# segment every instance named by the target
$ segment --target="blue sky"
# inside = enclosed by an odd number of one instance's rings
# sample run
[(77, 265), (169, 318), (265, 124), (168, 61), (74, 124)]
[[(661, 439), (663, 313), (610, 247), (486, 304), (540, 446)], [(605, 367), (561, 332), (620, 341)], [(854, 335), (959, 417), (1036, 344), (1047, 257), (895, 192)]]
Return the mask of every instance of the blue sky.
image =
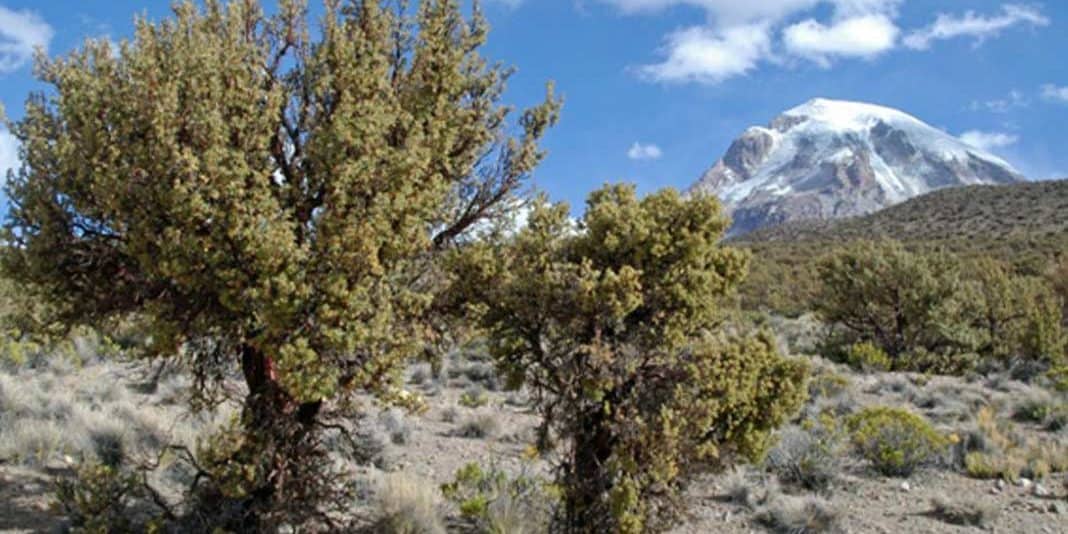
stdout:
[[(1068, 177), (1068, 65), (1068, 2), (957, 0), (485, 0), (493, 30), (485, 55), (517, 66), (506, 100), (522, 107), (540, 100), (546, 80), (554, 80), (566, 101), (561, 121), (545, 142), (551, 154), (536, 174), (536, 184), (554, 198), (580, 205), (587, 192), (608, 181), (632, 181), (644, 192), (667, 186), (685, 188), (720, 157), (732, 139), (750, 125), (766, 123), (778, 113), (818, 96), (871, 102), (896, 107), (1004, 157), (1030, 178)], [(34, 46), (45, 46), (51, 55), (67, 53), (89, 36), (121, 39), (131, 33), (133, 14), (143, 13), (156, 20), (167, 15), (169, 2), (0, 0), (0, 99), (10, 117), (19, 118), (28, 92), (41, 87), (33, 79), (29, 57)], [(10, 135), (0, 131), (0, 166), (8, 167), (16, 160)]]

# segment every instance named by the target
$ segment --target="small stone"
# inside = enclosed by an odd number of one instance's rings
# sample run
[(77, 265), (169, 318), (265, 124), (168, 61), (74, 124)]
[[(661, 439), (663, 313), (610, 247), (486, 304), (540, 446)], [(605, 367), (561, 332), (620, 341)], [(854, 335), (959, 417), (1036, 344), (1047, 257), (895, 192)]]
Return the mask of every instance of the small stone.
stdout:
[(1002, 479), (998, 479), (995, 484), (996, 490), (1000, 491), (1004, 489), (1006, 485), (1004, 480)]
[(1021, 478), (1017, 481), (1017, 485), (1025, 489), (1029, 489), (1032, 485), (1032, 481), (1030, 479), (1026, 478)]
[(1049, 504), (1048, 509), (1050, 513), (1059, 514), (1064, 515), (1062, 514), (1068, 513), (1068, 506), (1065, 505), (1065, 503), (1059, 501), (1055, 501)]
[(1032, 494), (1036, 497), (1043, 498), (1051, 496), (1050, 490), (1040, 483), (1036, 483), (1032, 488)]
[(909, 492), (911, 490), (911, 486), (908, 481), (903, 481), (900, 486), (901, 491), (905, 492)]

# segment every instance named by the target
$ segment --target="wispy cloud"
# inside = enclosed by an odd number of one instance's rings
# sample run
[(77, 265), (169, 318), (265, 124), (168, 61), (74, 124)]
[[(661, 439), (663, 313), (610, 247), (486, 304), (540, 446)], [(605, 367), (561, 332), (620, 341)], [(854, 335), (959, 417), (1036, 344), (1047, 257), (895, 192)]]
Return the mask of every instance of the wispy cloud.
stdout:
[(984, 151), (988, 151), (1013, 145), (1017, 143), (1019, 139), (1017, 135), (1000, 132), (987, 132), (975, 130), (971, 130), (963, 133), (959, 137), (961, 141), (971, 146)]
[(951, 39), (961, 37), (972, 37), (978, 43), (997, 35), (1004, 30), (1017, 25), (1029, 25), (1035, 27), (1047, 26), (1051, 22), (1037, 7), (1013, 4), (1003, 5), (1001, 14), (986, 16), (977, 14), (973, 11), (967, 11), (963, 15), (939, 14), (931, 25), (911, 33), (903, 39), (905, 46), (918, 50), (927, 50), (934, 41)]
[(0, 72), (5, 74), (18, 70), (31, 61), (36, 48), (47, 49), (54, 34), (52, 27), (45, 22), (39, 15), (27, 10), (16, 11), (0, 6)]
[(632, 160), (655, 160), (663, 156), (662, 151), (656, 144), (643, 144), (639, 142), (635, 142), (627, 152), (627, 157)]
[(984, 110), (996, 113), (1007, 113), (1015, 109), (1029, 107), (1030, 101), (1021, 91), (1013, 89), (1004, 97), (984, 101), (974, 100), (971, 104), (971, 109), (974, 111)]
[(1059, 86), (1052, 84), (1047, 84), (1042, 87), (1042, 95), (1045, 99), (1064, 103), (1068, 103), (1068, 86)]

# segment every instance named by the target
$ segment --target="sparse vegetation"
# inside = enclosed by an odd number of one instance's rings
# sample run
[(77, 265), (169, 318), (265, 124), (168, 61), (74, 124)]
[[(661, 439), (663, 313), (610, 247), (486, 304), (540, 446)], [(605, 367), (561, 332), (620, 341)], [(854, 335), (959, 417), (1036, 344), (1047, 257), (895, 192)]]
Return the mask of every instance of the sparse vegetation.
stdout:
[(813, 496), (794, 496), (783, 494), (778, 494), (769, 498), (767, 502), (758, 510), (757, 515), (760, 521), (774, 531), (786, 534), (824, 534), (841, 532), (840, 521), (840, 512), (834, 508), (832, 504), (819, 497)]
[(493, 466), (486, 468), (471, 462), (458, 470), (454, 479), (441, 487), (446, 498), (456, 505), (462, 517), (472, 523), (478, 531), (490, 534), (533, 534), (547, 531), (556, 498), (555, 491), (545, 482), (524, 473), (512, 475)]
[(378, 492), (377, 500), (379, 516), (375, 525), (375, 532), (386, 534), (445, 534), (446, 530), (443, 519), (439, 494), (432, 485), (422, 480), (415, 479), (403, 474), (391, 474), (383, 477)]

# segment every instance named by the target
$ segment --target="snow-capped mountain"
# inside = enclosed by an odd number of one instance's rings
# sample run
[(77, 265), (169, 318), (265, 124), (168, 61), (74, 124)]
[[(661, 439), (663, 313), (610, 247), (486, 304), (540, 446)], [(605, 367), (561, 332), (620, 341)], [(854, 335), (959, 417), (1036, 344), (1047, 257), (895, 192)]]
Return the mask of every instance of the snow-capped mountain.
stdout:
[(732, 235), (793, 220), (834, 218), (866, 214), (936, 189), (959, 185), (1012, 183), (1026, 180), (1010, 164), (898, 110), (870, 104), (822, 99), (814, 99), (777, 117), (766, 127), (751, 127), (732, 143), (726, 154), (691, 187), (690, 192), (716, 193), (733, 217)]

